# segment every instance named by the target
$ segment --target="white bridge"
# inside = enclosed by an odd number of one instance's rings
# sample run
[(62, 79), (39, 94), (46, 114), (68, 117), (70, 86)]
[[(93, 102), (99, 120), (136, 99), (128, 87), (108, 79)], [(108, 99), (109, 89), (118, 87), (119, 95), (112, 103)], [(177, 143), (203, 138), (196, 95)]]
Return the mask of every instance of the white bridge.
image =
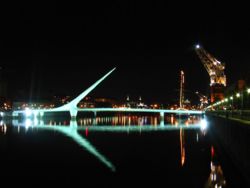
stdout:
[[(115, 69), (116, 68), (114, 68), (106, 74), (78, 96), (70, 102), (62, 106), (54, 108), (48, 109), (31, 109), (28, 111), (30, 115), (32, 115), (35, 117), (41, 117), (45, 114), (43, 113), (54, 112), (69, 112), (72, 119), (76, 118), (78, 112), (92, 112), (96, 115), (97, 112), (128, 112), (149, 113), (159, 113), (161, 118), (164, 119), (164, 115), (165, 113), (178, 114), (184, 114), (188, 115), (195, 114), (201, 114), (205, 113), (203, 111), (191, 110), (178, 110), (158, 109), (148, 109), (128, 108), (78, 108), (77, 105), (82, 99), (86, 96), (96, 87), (112, 73)], [(16, 110), (12, 112), (12, 117), (16, 117), (20, 114), (26, 114), (28, 110)]]

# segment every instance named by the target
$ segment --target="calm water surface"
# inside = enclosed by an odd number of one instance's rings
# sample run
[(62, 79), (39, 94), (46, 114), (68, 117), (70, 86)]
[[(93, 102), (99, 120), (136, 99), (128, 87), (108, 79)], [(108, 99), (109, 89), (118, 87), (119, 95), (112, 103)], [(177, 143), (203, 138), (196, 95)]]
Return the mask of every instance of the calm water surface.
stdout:
[(64, 184), (62, 185), (111, 186), (122, 187), (135, 186), (178, 187), (182, 186), (195, 187), (233, 187), (231, 182), (240, 181), (229, 160), (221, 154), (216, 147), (209, 131), (209, 123), (207, 124), (206, 120), (199, 116), (179, 117), (181, 116), (167, 116), (163, 123), (157, 116), (125, 115), (119, 115), (110, 117), (81, 117), (75, 121), (71, 121), (61, 117), (49, 118), (40, 120), (36, 119), (29, 119), (6, 121), (1, 121), (0, 126), (1, 175), (7, 183), (14, 183), (7, 178), (19, 181), (20, 185), (57, 185)]

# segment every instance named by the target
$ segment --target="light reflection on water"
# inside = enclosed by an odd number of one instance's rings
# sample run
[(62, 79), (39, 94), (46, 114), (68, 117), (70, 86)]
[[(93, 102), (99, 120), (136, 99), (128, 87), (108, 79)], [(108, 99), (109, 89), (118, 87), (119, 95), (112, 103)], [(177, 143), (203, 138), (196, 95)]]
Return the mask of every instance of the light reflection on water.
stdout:
[[(73, 140), (84, 149), (88, 151), (93, 155), (105, 165), (113, 171), (115, 171), (115, 166), (88, 141), (84, 137), (88, 136), (89, 132), (125, 132), (128, 134), (132, 132), (143, 132), (161, 131), (180, 130), (181, 155), (182, 167), (184, 164), (185, 158), (184, 129), (201, 129), (200, 120), (202, 119), (198, 116), (190, 116), (186, 118), (181, 119), (181, 118), (178, 119), (173, 116), (166, 118), (166, 122), (171, 124), (164, 124), (160, 122), (158, 117), (150, 116), (152, 117), (144, 116), (117, 116), (115, 117), (108, 117), (86, 118), (82, 118), (78, 120), (70, 120), (72, 121), (63, 120), (55, 121), (57, 120), (37, 119), (26, 119), (23, 121), (13, 120), (12, 125), (17, 127), (18, 133), (20, 133), (20, 127), (25, 127), (26, 131), (31, 128), (48, 130), (57, 131), (69, 137)], [(85, 134), (83, 137), (80, 133), (82, 130)]]
[[(25, 131), (29, 131), (34, 129), (39, 130), (56, 131), (70, 138), (84, 149), (94, 156), (104, 165), (112, 171), (116, 171), (116, 165), (111, 161), (94, 146), (87, 138), (90, 132), (110, 132), (114, 133), (119, 132), (128, 134), (136, 132), (158, 132), (164, 131), (179, 130), (180, 150), (179, 165), (184, 168), (186, 161), (186, 154), (185, 144), (186, 137), (185, 131), (189, 129), (193, 129), (197, 131), (195, 135), (196, 142), (199, 142), (199, 138), (205, 135), (207, 131), (202, 128), (201, 123), (202, 118), (199, 116), (180, 117), (172, 116), (166, 117), (163, 125), (158, 116), (116, 116), (114, 117), (81, 118), (73, 121), (62, 119), (57, 120), (53, 119), (26, 119), (23, 121), (13, 120), (12, 124), (17, 132), (20, 133), (23, 127)], [(4, 122), (0, 122), (0, 133), (6, 134), (7, 128), (6, 124)], [(220, 168), (218, 172), (221, 173), (222, 169)], [(213, 170), (211, 173), (215, 173)]]
[[(124, 116), (102, 117), (94, 117), (96, 118), (86, 117), (77, 119), (76, 122), (78, 126), (88, 126), (97, 125), (101, 126), (106, 125), (118, 126), (122, 126), (141, 125), (139, 126), (148, 125), (160, 126), (172, 125), (176, 125), (174, 126), (181, 125), (191, 125), (200, 123), (201, 117), (202, 116), (189, 116), (187, 117), (177, 116), (171, 115), (164, 118), (166, 119), (162, 120), (157, 116), (140, 116), (122, 115)], [(70, 120), (68, 119), (60, 118), (40, 119), (34, 118), (32, 124), (33, 122), (33, 125), (43, 124), (48, 125), (70, 125)], [(24, 123), (19, 120), (15, 120), (15, 124), (20, 123)], [(25, 123), (30, 125), (30, 122)]]

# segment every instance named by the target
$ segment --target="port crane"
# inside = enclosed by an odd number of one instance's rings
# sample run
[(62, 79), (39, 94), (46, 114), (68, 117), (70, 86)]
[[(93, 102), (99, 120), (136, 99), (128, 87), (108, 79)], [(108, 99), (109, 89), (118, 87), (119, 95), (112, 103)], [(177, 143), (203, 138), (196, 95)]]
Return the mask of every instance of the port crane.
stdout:
[(208, 97), (204, 95), (197, 91), (194, 93), (196, 93), (200, 100), (200, 107), (198, 108), (203, 109), (208, 105)]
[(212, 103), (218, 100), (222, 100), (224, 97), (224, 89), (226, 86), (226, 75), (224, 74), (225, 64), (219, 61), (204, 49), (204, 48), (197, 44), (195, 47), (195, 50), (199, 58), (203, 64), (208, 73), (210, 77), (211, 97), (211, 101)]

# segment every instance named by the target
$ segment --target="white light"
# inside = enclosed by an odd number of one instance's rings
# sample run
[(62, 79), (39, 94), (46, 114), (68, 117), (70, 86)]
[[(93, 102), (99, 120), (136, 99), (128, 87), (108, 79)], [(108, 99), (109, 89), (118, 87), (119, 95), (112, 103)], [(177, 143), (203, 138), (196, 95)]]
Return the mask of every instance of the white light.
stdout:
[(0, 116), (3, 117), (4, 115), (3, 111), (2, 113), (1, 111)]
[(37, 117), (38, 115), (38, 111), (34, 111), (33, 114), (34, 112), (34, 117)]
[(25, 122), (25, 128), (28, 129), (32, 124), (32, 123), (31, 119), (26, 119)]
[(240, 96), (239, 92), (238, 94), (237, 92), (236, 97), (239, 98)]
[(248, 90), (247, 88), (247, 93), (250, 94), (250, 87)]
[(204, 131), (207, 127), (207, 121), (204, 119), (202, 119), (200, 123), (202, 131), (203, 129)]
[(28, 107), (27, 109), (26, 107), (25, 112), (26, 117), (27, 117), (31, 116), (32, 112)]
[(38, 125), (39, 122), (38, 121), (37, 117), (35, 115), (33, 122), (34, 120), (34, 126)]
[(198, 43), (196, 46), (196, 49), (199, 49), (200, 47), (200, 45)]

